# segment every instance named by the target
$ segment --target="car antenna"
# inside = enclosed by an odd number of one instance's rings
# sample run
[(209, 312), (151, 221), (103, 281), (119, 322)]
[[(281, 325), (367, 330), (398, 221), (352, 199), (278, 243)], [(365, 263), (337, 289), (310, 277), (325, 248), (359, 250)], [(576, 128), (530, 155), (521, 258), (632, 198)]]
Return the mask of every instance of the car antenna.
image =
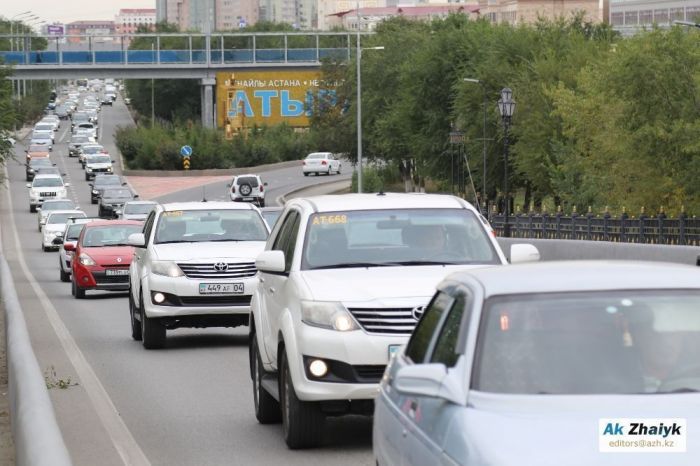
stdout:
[(203, 191), (202, 202), (207, 202), (206, 195), (206, 186), (202, 186)]

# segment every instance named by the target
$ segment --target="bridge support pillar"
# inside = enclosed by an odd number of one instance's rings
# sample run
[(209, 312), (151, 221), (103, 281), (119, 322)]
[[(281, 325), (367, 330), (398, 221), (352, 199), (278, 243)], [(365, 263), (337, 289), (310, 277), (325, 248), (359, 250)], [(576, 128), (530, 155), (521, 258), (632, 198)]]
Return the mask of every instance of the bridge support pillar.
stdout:
[(216, 83), (216, 78), (205, 78), (200, 81), (201, 87), (201, 106), (202, 126), (209, 128), (214, 128), (215, 124), (214, 113), (214, 87)]

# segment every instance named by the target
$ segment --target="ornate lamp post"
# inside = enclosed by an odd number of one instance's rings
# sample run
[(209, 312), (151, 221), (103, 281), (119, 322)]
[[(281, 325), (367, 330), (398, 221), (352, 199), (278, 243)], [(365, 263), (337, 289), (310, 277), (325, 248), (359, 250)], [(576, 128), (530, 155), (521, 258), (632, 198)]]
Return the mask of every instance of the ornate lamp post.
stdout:
[(501, 92), (501, 97), (497, 102), (499, 112), (501, 116), (504, 128), (504, 186), (505, 208), (504, 237), (510, 237), (510, 226), (509, 222), (510, 208), (509, 180), (508, 173), (509, 139), (509, 128), (516, 104), (512, 97), (512, 90), (509, 88), (503, 88)]

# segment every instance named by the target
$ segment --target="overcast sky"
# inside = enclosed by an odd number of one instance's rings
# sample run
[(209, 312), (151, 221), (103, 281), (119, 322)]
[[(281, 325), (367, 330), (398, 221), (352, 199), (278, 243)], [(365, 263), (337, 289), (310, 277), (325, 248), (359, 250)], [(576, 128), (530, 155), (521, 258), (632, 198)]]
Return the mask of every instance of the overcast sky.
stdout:
[(54, 0), (2, 0), (2, 8), (0, 8), (0, 15), (8, 19), (18, 14), (29, 10), (47, 23), (59, 22), (66, 23), (78, 20), (113, 20), (120, 8), (155, 8), (155, 0), (64, 0), (60, 1)]

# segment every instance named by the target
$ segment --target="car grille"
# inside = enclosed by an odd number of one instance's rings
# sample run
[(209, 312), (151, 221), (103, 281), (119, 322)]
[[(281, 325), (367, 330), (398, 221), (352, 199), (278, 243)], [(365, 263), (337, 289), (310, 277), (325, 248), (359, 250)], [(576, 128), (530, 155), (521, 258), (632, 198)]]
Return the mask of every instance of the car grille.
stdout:
[(189, 306), (249, 306), (251, 301), (251, 295), (240, 295), (236, 296), (180, 296), (179, 299), (182, 305)]
[[(185, 275), (189, 278), (203, 278), (207, 279), (214, 278), (218, 279), (233, 278), (242, 278), (251, 277), (255, 275), (257, 271), (254, 262), (242, 262), (240, 263), (223, 263), (193, 264), (189, 263), (185, 264), (180, 263), (178, 265)], [(221, 264), (225, 264), (226, 268), (223, 270), (217, 270), (217, 266), (222, 269)]]
[(376, 333), (410, 335), (417, 324), (417, 320), (413, 316), (413, 308), (349, 308), (349, 310), (354, 317), (367, 332)]
[(103, 173), (105, 172), (112, 171), (106, 168), (95, 168), (91, 170), (94, 172), (92, 173)]
[(374, 382), (379, 382), (383, 376), (385, 371), (386, 367), (385, 365), (354, 365), (353, 368), (357, 374), (358, 378), (363, 382), (369, 381)]
[(55, 192), (40, 192), (39, 195), (43, 197), (54, 197), (58, 194)]

